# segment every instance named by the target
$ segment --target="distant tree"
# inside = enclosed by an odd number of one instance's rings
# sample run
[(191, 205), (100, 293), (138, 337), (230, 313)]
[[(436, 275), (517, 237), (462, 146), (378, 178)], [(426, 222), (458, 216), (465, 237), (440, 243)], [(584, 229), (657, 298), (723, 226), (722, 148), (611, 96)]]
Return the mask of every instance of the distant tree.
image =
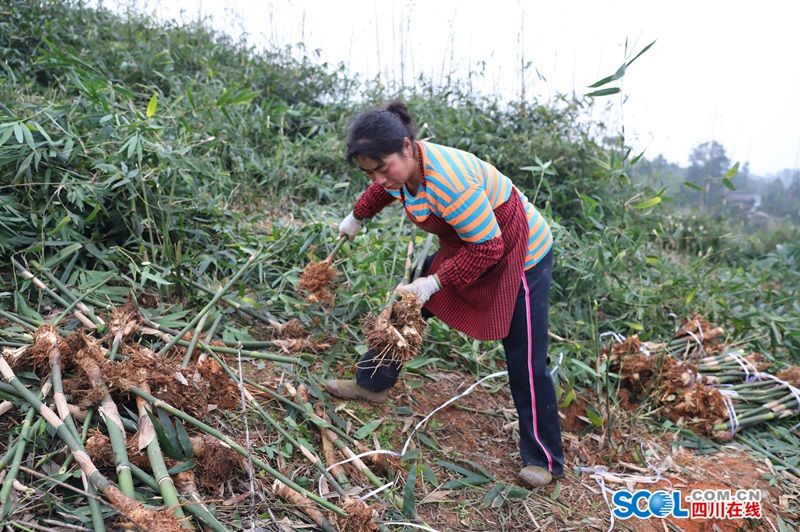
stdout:
[(787, 214), (794, 223), (800, 224), (800, 172), (795, 172), (791, 182), (787, 190), (786, 199), (789, 210)]
[(720, 202), (724, 194), (725, 189), (719, 180), (712, 179), (724, 177), (730, 166), (730, 162), (722, 145), (716, 141), (712, 141), (701, 144), (694, 148), (689, 158), (690, 164), (687, 174), (688, 180), (702, 187), (703, 191), (700, 195), (700, 208), (709, 209)]

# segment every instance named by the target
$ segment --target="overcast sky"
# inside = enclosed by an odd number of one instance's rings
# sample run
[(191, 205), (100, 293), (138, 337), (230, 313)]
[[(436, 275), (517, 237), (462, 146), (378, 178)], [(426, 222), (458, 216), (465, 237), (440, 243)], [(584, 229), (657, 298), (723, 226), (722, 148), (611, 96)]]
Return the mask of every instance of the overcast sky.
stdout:
[[(216, 28), (238, 34), (246, 31), (252, 44), (284, 46), (303, 41), (308, 51), (320, 50), (320, 60), (336, 64), (343, 62), (351, 71), (391, 81), (412, 80), (421, 73), (438, 82), (449, 72), (463, 75), (485, 61), (483, 81), (473, 75), (473, 89), (518, 97), (524, 84), (525, 94), (547, 102), (557, 93), (584, 95), (591, 83), (615, 72), (625, 59), (626, 39), (629, 56), (655, 40), (655, 45), (632, 65), (622, 81), (622, 94), (605, 98), (594, 114), (618, 131), (624, 126), (627, 142), (650, 158), (662, 154), (669, 160), (686, 166), (689, 153), (698, 144), (712, 140), (722, 143), (731, 162), (750, 163), (751, 174), (764, 175), (800, 166), (800, 31), (800, 3), (782, 0), (735, 2), (712, 0), (674, 0), (670, 2), (577, 0), (336, 0), (117, 0), (117, 5), (131, 1), (153, 15), (187, 21), (203, 17)], [(522, 62), (532, 66), (521, 74)]]

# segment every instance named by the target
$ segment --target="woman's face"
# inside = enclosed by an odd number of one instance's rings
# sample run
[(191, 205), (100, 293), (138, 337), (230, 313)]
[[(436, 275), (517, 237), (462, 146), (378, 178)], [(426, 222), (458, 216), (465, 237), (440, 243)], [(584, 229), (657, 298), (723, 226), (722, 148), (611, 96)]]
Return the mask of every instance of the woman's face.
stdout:
[(407, 137), (404, 142), (404, 148), (399, 152), (388, 155), (379, 160), (364, 156), (358, 156), (357, 160), (361, 169), (372, 181), (388, 190), (398, 190), (413, 176), (417, 163), (416, 159), (413, 156), (413, 147)]

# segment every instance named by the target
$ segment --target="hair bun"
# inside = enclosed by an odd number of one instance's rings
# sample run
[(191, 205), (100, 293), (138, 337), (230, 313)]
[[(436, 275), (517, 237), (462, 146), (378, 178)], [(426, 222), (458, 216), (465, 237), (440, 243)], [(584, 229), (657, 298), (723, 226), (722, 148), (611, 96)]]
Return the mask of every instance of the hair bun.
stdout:
[(410, 125), (413, 121), (411, 117), (410, 113), (406, 104), (400, 100), (393, 100), (386, 105), (385, 109), (393, 114), (397, 115), (405, 125)]

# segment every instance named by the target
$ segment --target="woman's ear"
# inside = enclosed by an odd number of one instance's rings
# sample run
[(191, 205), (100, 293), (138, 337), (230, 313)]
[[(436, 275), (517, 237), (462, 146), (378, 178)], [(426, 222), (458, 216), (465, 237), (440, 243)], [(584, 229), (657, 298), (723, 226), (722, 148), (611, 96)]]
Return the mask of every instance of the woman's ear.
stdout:
[(413, 157), (414, 155), (414, 147), (413, 143), (408, 137), (404, 137), (403, 152), (405, 157)]

